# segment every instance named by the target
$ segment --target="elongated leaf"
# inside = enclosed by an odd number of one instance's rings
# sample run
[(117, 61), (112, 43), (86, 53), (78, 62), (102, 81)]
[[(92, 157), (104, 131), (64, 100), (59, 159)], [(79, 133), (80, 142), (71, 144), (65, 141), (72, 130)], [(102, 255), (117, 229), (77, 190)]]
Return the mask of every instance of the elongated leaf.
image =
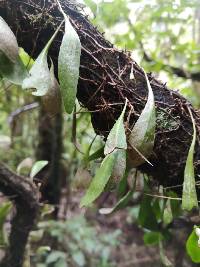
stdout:
[(100, 167), (97, 171), (95, 176), (92, 181), (85, 195), (82, 199), (80, 205), (81, 207), (90, 205), (103, 191), (112, 173), (113, 169), (116, 159), (116, 154), (114, 153), (110, 153), (112, 154), (107, 155), (102, 162), (101, 166)]
[(115, 164), (114, 165), (112, 174), (106, 187), (106, 190), (110, 191), (116, 188), (116, 187), (120, 182), (120, 181), (123, 177), (125, 173), (126, 169), (126, 150), (122, 149), (116, 149), (114, 152), (116, 156)]
[(129, 190), (131, 191), (128, 191), (126, 195), (120, 199), (114, 207), (110, 208), (101, 208), (99, 211), (100, 214), (108, 215), (113, 213), (127, 206), (128, 203), (133, 195), (134, 190)]
[(145, 106), (139, 118), (135, 124), (129, 136), (129, 140), (128, 141), (132, 148), (129, 154), (132, 163), (135, 167), (140, 165), (145, 162), (145, 159), (149, 157), (151, 154), (153, 149), (154, 143), (155, 134), (156, 118), (155, 108), (154, 97), (152, 89), (147, 76), (145, 72), (145, 76), (148, 89), (148, 98)]
[(120, 116), (116, 122), (115, 123), (109, 134), (105, 145), (104, 154), (106, 155), (110, 153), (116, 149), (116, 148), (123, 149), (127, 149), (126, 134), (125, 135), (124, 122), (124, 116), (127, 104), (127, 99), (126, 102), (122, 112)]
[(35, 177), (35, 175), (41, 171), (48, 163), (48, 161), (39, 161), (35, 162), (31, 170), (30, 176), (31, 178)]
[(15, 63), (18, 57), (18, 50), (19, 50), (16, 38), (14, 34), (8, 25), (0, 15), (0, 51), (13, 63)]
[(44, 108), (49, 116), (52, 117), (56, 115), (56, 114), (60, 112), (62, 103), (61, 102), (61, 97), (59, 85), (57, 79), (55, 78), (53, 62), (52, 63), (50, 71), (51, 86), (48, 90), (46, 94), (43, 96), (42, 97), (42, 101)]
[(53, 35), (34, 63), (29, 73), (31, 77), (26, 78), (23, 82), (22, 87), (24, 89), (33, 88), (37, 90), (31, 93), (34, 95), (37, 96), (44, 96), (53, 85), (52, 84), (52, 80), (50, 71), (48, 66), (47, 59), (48, 50), (60, 28), (60, 26)]
[(163, 215), (163, 221), (165, 225), (167, 225), (172, 222), (173, 218), (173, 216), (171, 206), (171, 202), (169, 198), (166, 203)]
[(71, 24), (67, 16), (63, 11), (59, 3), (60, 8), (65, 20), (65, 32), (60, 48), (58, 60), (58, 73), (61, 91), (66, 112), (70, 114), (73, 110), (75, 102), (77, 92), (77, 88), (79, 75), (80, 60), (81, 50), (81, 44), (78, 35)]
[(145, 195), (141, 203), (139, 212), (138, 217), (138, 222), (142, 227), (153, 231), (157, 231), (159, 228), (157, 221), (156, 214), (155, 214), (151, 203), (152, 201), (152, 197), (148, 196)]
[(30, 70), (34, 63), (34, 61), (24, 49), (20, 47), (19, 50), (19, 54), (20, 58), (24, 65), (25, 65), (26, 69)]
[(193, 137), (192, 141), (188, 154), (185, 167), (184, 174), (184, 179), (182, 197), (182, 208), (189, 211), (193, 208), (196, 207), (198, 207), (198, 203), (195, 185), (195, 181), (194, 164), (193, 160), (194, 156), (194, 152), (196, 139), (196, 131), (195, 122), (191, 112), (190, 109), (189, 110), (193, 125)]
[(5, 79), (6, 79), (10, 82), (17, 85), (22, 85), (23, 81), (27, 76), (28, 78), (28, 72), (25, 67), (19, 56), (17, 56), (17, 58), (14, 63), (12, 62), (0, 51), (0, 76), (1, 76)]
[(95, 160), (99, 158), (103, 158), (104, 154), (104, 146), (101, 147), (96, 151), (90, 155), (89, 154), (88, 160), (89, 162)]
[(126, 150), (122, 149), (118, 149), (116, 152), (116, 160), (113, 170), (112, 177), (111, 177), (114, 181), (114, 182), (118, 184), (122, 177), (124, 176), (126, 168)]

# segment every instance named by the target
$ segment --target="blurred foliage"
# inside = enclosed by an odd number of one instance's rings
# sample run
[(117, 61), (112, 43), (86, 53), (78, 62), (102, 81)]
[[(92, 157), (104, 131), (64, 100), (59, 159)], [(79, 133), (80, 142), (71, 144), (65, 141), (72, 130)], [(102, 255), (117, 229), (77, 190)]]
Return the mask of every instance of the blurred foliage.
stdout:
[(38, 231), (32, 232), (31, 237), (33, 243), (36, 238), (38, 243), (38, 236), (45, 239), (49, 238), (53, 243), (52, 247), (57, 247), (57, 249), (45, 246), (37, 247), (36, 251), (32, 251), (33, 255), (32, 259), (33, 265), (35, 261), (36, 267), (47, 267), (51, 266), (58, 267), (65, 267), (69, 266), (80, 267), (86, 266), (91, 267), (95, 266), (100, 267), (110, 267), (114, 266), (114, 259), (111, 259), (111, 250), (119, 244), (118, 238), (122, 231), (118, 230), (113, 232), (105, 233), (99, 235), (95, 227), (91, 226), (82, 215), (80, 215), (65, 221), (52, 221), (52, 220), (40, 222), (38, 225)]
[[(189, 73), (200, 72), (200, 9), (198, 0), (155, 0), (151, 1), (145, 0), (115, 0), (111, 1), (97, 0), (85, 0), (86, 10), (89, 14), (93, 23), (97, 25), (109, 40), (114, 43), (117, 47), (131, 51), (133, 58), (146, 70), (154, 73), (171, 88), (180, 91), (195, 107), (200, 108), (200, 82), (178, 77), (173, 73), (173, 67), (182, 69)], [(82, 216), (70, 216), (66, 221), (54, 221), (48, 218), (44, 219), (43, 214), (38, 225), (31, 235), (29, 244), (31, 267), (76, 267), (83, 266), (112, 267), (116, 264), (112, 258), (112, 249), (118, 247), (120, 230), (107, 233), (99, 233), (99, 230)], [(0, 159), (16, 171), (22, 161), (28, 158), (35, 162), (35, 150), (38, 143), (38, 124), (39, 108), (24, 112), (15, 118), (11, 116), (17, 109), (39, 100), (27, 92), (23, 91), (18, 87), (1, 80), (0, 85)], [(76, 139), (84, 156), (77, 150), (71, 141), (73, 118), (64, 114), (63, 138), (64, 146), (62, 158), (68, 171), (67, 179), (71, 182), (72, 198), (76, 198), (76, 193), (85, 189), (99, 164), (98, 158), (102, 156), (103, 140), (95, 134), (90, 122), (90, 114), (77, 104), (77, 111), (76, 120), (77, 134)], [(144, 195), (141, 202), (128, 210), (127, 219), (131, 225), (137, 224), (144, 233), (143, 240), (146, 245), (158, 245), (160, 249), (161, 259), (166, 262), (163, 252), (162, 244), (170, 241), (173, 234), (171, 227), (172, 220), (184, 215), (180, 208), (180, 202), (177, 195), (168, 190), (162, 190), (159, 196), (164, 194), (168, 196), (168, 200), (151, 195)], [(11, 204), (6, 202), (0, 206), (0, 223), (1, 245), (6, 245), (6, 241), (4, 227)], [(192, 259), (196, 259), (200, 250), (197, 244), (198, 238), (190, 228), (191, 235), (187, 243), (187, 250)], [(148, 193), (154, 190), (145, 185), (145, 192)], [(139, 193), (135, 192), (131, 200), (136, 200)], [(29, 62), (20, 49), (25, 63)], [(97, 151), (92, 157), (95, 161), (91, 160), (90, 155)], [(91, 173), (86, 172), (86, 166)]]
[[(188, 72), (199, 72), (200, 68), (200, 9), (198, 0), (178, 0), (174, 1), (168, 0), (156, 0), (152, 1), (144, 0), (127, 0), (101, 1), (85, 0), (86, 5), (90, 7), (90, 14), (94, 23), (100, 27), (101, 31), (105, 33), (106, 38), (113, 42), (117, 47), (131, 51), (134, 59), (148, 71), (158, 74), (162, 81), (167, 82), (169, 87), (178, 90), (196, 106), (200, 105), (199, 96), (199, 84), (190, 80), (176, 77), (168, 66), (171, 66), (183, 69)], [(147, 62), (144, 57), (144, 51), (151, 60)]]

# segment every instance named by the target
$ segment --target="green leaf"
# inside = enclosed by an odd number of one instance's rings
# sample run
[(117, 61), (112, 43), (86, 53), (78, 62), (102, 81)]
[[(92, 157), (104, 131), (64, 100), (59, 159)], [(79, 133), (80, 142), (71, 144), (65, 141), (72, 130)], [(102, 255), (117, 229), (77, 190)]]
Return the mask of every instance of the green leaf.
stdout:
[(28, 157), (21, 161), (17, 167), (17, 174), (22, 175), (27, 175), (29, 174), (31, 169), (33, 165), (33, 161), (32, 158)]
[(75, 251), (72, 253), (72, 257), (74, 261), (77, 265), (78, 266), (80, 266), (81, 267), (86, 265), (86, 261), (85, 256), (82, 251), (76, 250), (78, 251)]
[(19, 56), (21, 60), (25, 66), (26, 68), (30, 70), (30, 69), (33, 65), (34, 64), (34, 60), (30, 57), (28, 53), (26, 53), (24, 49), (20, 47), (19, 50)]
[(126, 134), (125, 135), (124, 122), (124, 115), (126, 110), (127, 104), (127, 100), (126, 98), (126, 102), (122, 112), (120, 116), (116, 122), (115, 123), (108, 136), (105, 146), (104, 150), (104, 154), (106, 155), (110, 153), (116, 149), (116, 148), (121, 149), (127, 149)]
[(119, 185), (119, 184), (125, 173), (126, 169), (126, 150), (122, 149), (115, 149), (114, 152), (116, 156), (115, 164), (114, 165), (112, 174), (107, 185), (106, 186), (105, 190), (110, 191), (116, 189), (116, 186)]
[(52, 117), (56, 115), (56, 114), (60, 112), (62, 103), (61, 102), (61, 97), (59, 85), (57, 79), (55, 78), (53, 62), (52, 63), (50, 70), (51, 88), (50, 86), (47, 92), (43, 97), (42, 95), (42, 101), (44, 108), (49, 116)]
[(144, 228), (154, 231), (158, 230), (158, 225), (155, 213), (154, 212), (152, 206), (152, 197), (148, 196), (145, 195), (141, 203), (138, 218), (138, 223)]
[(132, 148), (129, 154), (130, 159), (132, 163), (135, 167), (140, 165), (146, 161), (148, 162), (147, 158), (151, 155), (153, 149), (155, 136), (156, 118), (155, 105), (153, 92), (147, 76), (145, 72), (144, 71), (148, 90), (148, 98), (145, 106), (139, 118), (135, 124), (129, 136), (128, 141)]
[(143, 238), (145, 245), (155, 245), (159, 244), (160, 240), (164, 238), (163, 237), (161, 233), (159, 232), (155, 232), (151, 231), (153, 232), (146, 232), (143, 237)]
[(182, 195), (182, 209), (188, 210), (189, 211), (193, 209), (194, 207), (198, 207), (198, 203), (196, 191), (195, 182), (194, 164), (193, 160), (194, 156), (194, 152), (196, 140), (196, 131), (195, 122), (191, 112), (190, 109), (189, 110), (193, 125), (193, 137), (192, 141), (188, 154), (185, 167), (184, 174), (183, 192)]
[(169, 198), (166, 202), (164, 211), (163, 215), (163, 219), (164, 225), (167, 225), (171, 223), (173, 219), (171, 204), (171, 202)]
[[(182, 213), (181, 207), (181, 203), (179, 201), (172, 199), (170, 199), (170, 203), (172, 212), (173, 218), (179, 217)], [(173, 192), (174, 191), (169, 191), (167, 194), (167, 196), (174, 198), (177, 198), (178, 197), (177, 193)]]
[(95, 176), (90, 184), (90, 185), (85, 195), (81, 200), (80, 207), (81, 205), (81, 207), (90, 205), (93, 201), (99, 197), (99, 196), (103, 191), (105, 187), (108, 182), (113, 170), (116, 159), (116, 154), (114, 153), (110, 153), (112, 154), (107, 155), (102, 162), (100, 167), (97, 171)]
[(63, 99), (64, 105), (66, 112), (70, 114), (73, 110), (75, 102), (77, 92), (77, 88), (79, 75), (80, 62), (81, 48), (81, 44), (78, 35), (71, 24), (67, 16), (63, 11), (61, 7), (59, 2), (58, 2), (62, 13), (64, 17), (65, 21), (65, 31), (60, 48), (58, 60), (58, 75), (60, 84), (61, 92)]
[(100, 214), (102, 214), (106, 215), (111, 214), (121, 209), (126, 207), (133, 195), (134, 191), (135, 190), (131, 190), (129, 191), (128, 191), (126, 195), (120, 199), (114, 207), (110, 208), (101, 208), (99, 211)]
[(123, 176), (124, 176), (126, 169), (126, 150), (122, 149), (117, 149), (115, 153), (116, 153), (116, 159), (115, 164), (113, 170), (112, 177), (111, 175), (112, 180), (116, 183), (114, 184), (118, 184)]
[(15, 63), (18, 58), (18, 50), (19, 50), (16, 38), (14, 34), (8, 25), (0, 15), (0, 51), (13, 63)]
[(10, 82), (17, 85), (22, 85), (23, 81), (27, 76), (28, 78), (28, 72), (25, 67), (19, 56), (17, 56), (17, 58), (15, 62), (14, 63), (12, 62), (0, 51), (0, 76), (1, 76), (6, 79)]
[(102, 158), (104, 155), (104, 146), (101, 147), (96, 151), (90, 155), (89, 154), (88, 161), (89, 162), (95, 160), (99, 158)]
[(65, 253), (61, 251), (52, 251), (48, 256), (46, 260), (46, 264), (56, 263), (57, 261), (61, 259), (65, 259), (66, 257)]
[(29, 72), (30, 76), (23, 81), (22, 88), (24, 89), (33, 88), (37, 90), (31, 93), (34, 95), (37, 96), (44, 96), (53, 85), (52, 84), (51, 72), (50, 72), (47, 61), (47, 56), (49, 48), (51, 45), (61, 26), (61, 24), (56, 31), (46, 45), (38, 57), (35, 61), (32, 67)]
[(48, 161), (44, 161), (46, 160), (42, 161), (39, 161), (35, 162), (31, 170), (30, 176), (31, 178), (35, 177), (35, 175), (41, 171), (48, 163)]
[(198, 244), (199, 237), (196, 233), (195, 230), (195, 228), (190, 235), (186, 243), (186, 249), (189, 256), (191, 257), (192, 261), (196, 263), (200, 263), (200, 246)]

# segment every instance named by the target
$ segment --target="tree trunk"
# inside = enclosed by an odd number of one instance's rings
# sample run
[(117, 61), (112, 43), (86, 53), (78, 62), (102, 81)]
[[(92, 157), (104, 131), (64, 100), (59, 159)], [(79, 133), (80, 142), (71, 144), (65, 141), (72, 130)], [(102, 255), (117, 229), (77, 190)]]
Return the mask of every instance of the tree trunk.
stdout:
[[(131, 129), (138, 118), (145, 105), (148, 91), (143, 71), (134, 60), (132, 60), (129, 53), (117, 50), (111, 43), (107, 41), (101, 33), (91, 24), (75, 2), (67, 0), (61, 2), (64, 10), (69, 17), (81, 40), (82, 48), (80, 74), (77, 97), (81, 104), (91, 112), (92, 125), (97, 133), (106, 137), (109, 131), (118, 117), (124, 105), (125, 98), (128, 98), (129, 102), (126, 114), (127, 117), (132, 105), (133, 109), (130, 117), (129, 126)], [(153, 153), (149, 160), (153, 163), (153, 167), (146, 163), (138, 168), (147, 173), (164, 185), (172, 185), (181, 184), (183, 180), (183, 175), (186, 159), (191, 142), (193, 130), (190, 116), (188, 110), (189, 106), (196, 121), (198, 139), (196, 144), (195, 163), (196, 174), (200, 173), (200, 148), (199, 144), (200, 130), (200, 116), (183, 97), (176, 92), (168, 89), (165, 84), (155, 79), (152, 74), (148, 74), (149, 79), (155, 96), (157, 119), (156, 136)], [(42, 1), (37, 0), (33, 1), (8, 0), (0, 2), (0, 15), (5, 19), (16, 35), (20, 46), (21, 46), (34, 58), (38, 55), (60, 23), (64, 19), (55, 0), (50, 0)], [(62, 37), (63, 28), (53, 43), (49, 52), (49, 56), (53, 59), (56, 70), (59, 48)], [(133, 71), (134, 79), (130, 79), (131, 68)]]
[(61, 159), (63, 146), (62, 139), (62, 124), (63, 122), (62, 117), (62, 113), (58, 113), (51, 118), (41, 103), (40, 110), (39, 118), (38, 141), (38, 145), (36, 151), (36, 160), (46, 160), (49, 162), (48, 165), (37, 174), (37, 179), (41, 180), (41, 189), (40, 187), (41, 195), (41, 201), (47, 201), (51, 204), (59, 204), (60, 197), (62, 185), (65, 180), (67, 175), (64, 170), (63, 165)]

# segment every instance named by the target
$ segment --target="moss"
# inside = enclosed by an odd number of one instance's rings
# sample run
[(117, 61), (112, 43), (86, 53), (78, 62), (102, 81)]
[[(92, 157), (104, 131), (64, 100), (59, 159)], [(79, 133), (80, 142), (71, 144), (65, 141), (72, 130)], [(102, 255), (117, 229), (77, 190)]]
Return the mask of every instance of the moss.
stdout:
[(180, 125), (180, 117), (176, 116), (177, 117), (172, 116), (169, 112), (169, 110), (164, 110), (160, 109), (157, 111), (157, 115), (156, 122), (158, 126), (159, 124), (159, 128), (160, 130), (169, 131), (169, 132), (177, 129)]

